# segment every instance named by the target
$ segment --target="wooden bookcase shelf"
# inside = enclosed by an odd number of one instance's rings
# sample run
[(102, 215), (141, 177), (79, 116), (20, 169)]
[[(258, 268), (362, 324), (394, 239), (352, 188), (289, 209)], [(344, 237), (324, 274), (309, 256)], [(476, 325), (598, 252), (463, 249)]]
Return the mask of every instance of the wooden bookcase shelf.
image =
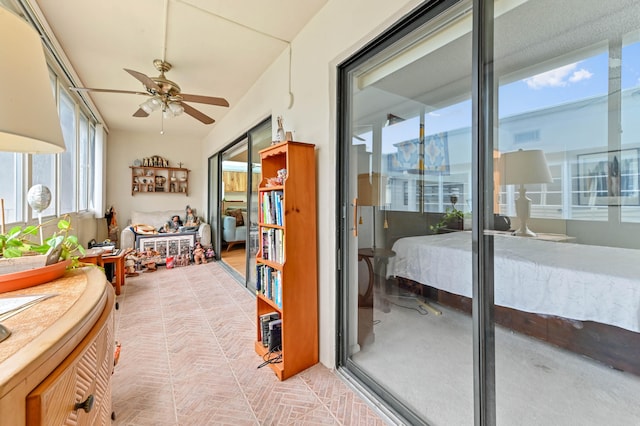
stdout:
[[(257, 298), (255, 351), (264, 358), (269, 352), (262, 340), (262, 325), (260, 319), (262, 315), (276, 312), (282, 321), (281, 336), (281, 362), (268, 364), (280, 380), (284, 380), (313, 365), (318, 362), (318, 295), (317, 272), (317, 242), (315, 148), (313, 144), (297, 142), (283, 142), (260, 151), (263, 178), (259, 186), (259, 249), (257, 255), (258, 285)], [(276, 177), (280, 169), (286, 169), (287, 173), (282, 185), (268, 187), (268, 179)]]
[(178, 193), (188, 195), (189, 189), (189, 174), (190, 170), (185, 168), (162, 167), (130, 166), (131, 170), (131, 195), (142, 193)]

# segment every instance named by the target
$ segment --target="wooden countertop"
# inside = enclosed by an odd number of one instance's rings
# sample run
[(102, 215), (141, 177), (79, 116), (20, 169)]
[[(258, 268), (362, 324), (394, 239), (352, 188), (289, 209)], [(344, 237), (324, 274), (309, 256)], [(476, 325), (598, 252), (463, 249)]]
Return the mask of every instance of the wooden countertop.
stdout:
[(113, 291), (112, 286), (108, 284), (103, 272), (95, 267), (86, 267), (71, 271), (68, 271), (59, 279), (34, 287), (0, 294), (1, 297), (42, 294), (53, 294), (57, 296), (44, 300), (2, 322), (11, 332), (11, 336), (0, 343), (0, 399), (17, 386), (26, 384), (27, 388), (32, 388), (45, 378), (53, 368), (62, 362), (78, 344), (91, 328), (103, 310), (107, 299), (107, 291)]

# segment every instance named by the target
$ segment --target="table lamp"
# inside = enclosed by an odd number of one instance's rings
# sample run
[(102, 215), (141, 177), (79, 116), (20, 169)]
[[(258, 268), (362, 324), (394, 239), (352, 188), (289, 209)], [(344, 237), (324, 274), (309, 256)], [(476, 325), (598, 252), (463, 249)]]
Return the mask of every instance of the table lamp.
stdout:
[(0, 6), (0, 37), (3, 41), (0, 45), (0, 92), (2, 96), (0, 100), (0, 151), (40, 153), (60, 153), (66, 150), (50, 80), (42, 43), (38, 34), (25, 20)]
[(515, 202), (517, 216), (520, 222), (520, 228), (512, 234), (518, 236), (533, 237), (537, 235), (527, 227), (527, 222), (530, 217), (531, 205), (531, 200), (526, 195), (525, 184), (531, 184), (552, 183), (552, 178), (543, 150), (521, 150), (505, 153), (501, 157), (501, 169), (505, 184), (520, 185), (519, 190), (519, 195)]
[[(25, 20), (0, 6), (0, 60), (0, 94), (0, 151), (40, 153), (60, 153), (66, 150), (50, 80), (42, 43), (38, 34)], [(0, 342), (10, 336), (10, 331), (0, 323)], [(2, 211), (2, 233), (4, 233), (4, 200), (0, 200)]]

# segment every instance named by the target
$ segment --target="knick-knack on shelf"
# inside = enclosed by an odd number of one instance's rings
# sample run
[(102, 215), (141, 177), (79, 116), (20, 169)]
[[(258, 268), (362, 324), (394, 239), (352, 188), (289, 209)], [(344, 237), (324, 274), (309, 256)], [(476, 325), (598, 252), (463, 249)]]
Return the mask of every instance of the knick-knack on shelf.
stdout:
[(283, 126), (283, 120), (282, 116), (278, 116), (277, 119), (277, 123), (276, 142), (281, 142), (285, 140), (285, 132)]

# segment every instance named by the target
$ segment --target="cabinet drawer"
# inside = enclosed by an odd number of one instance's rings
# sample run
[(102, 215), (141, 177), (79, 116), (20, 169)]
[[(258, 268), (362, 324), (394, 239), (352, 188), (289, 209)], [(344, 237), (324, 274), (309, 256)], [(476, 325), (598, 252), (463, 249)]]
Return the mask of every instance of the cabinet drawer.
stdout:
[[(107, 303), (105, 310), (96, 325), (68, 357), (39, 385), (27, 396), (27, 425), (110, 425), (111, 407), (111, 376), (113, 371), (114, 335), (113, 303)], [(84, 402), (93, 397), (93, 404), (88, 413), (83, 408), (75, 409), (75, 404)]]

